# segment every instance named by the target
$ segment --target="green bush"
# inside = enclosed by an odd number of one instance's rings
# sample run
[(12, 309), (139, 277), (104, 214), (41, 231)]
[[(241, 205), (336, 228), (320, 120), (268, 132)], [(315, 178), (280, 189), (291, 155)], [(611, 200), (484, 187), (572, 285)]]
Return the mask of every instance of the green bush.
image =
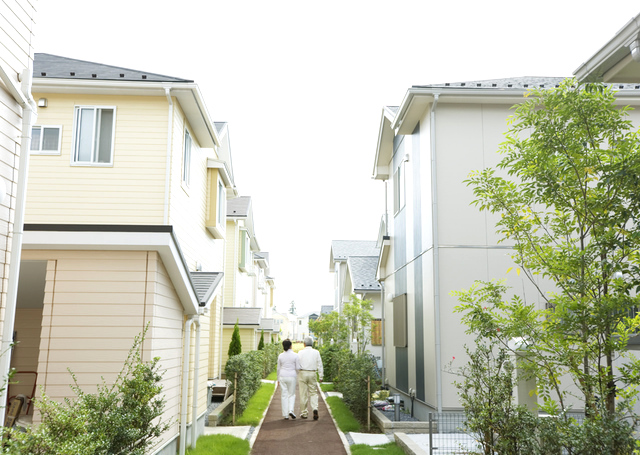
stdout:
[(366, 420), (367, 414), (369, 408), (370, 398), (368, 394), (367, 381), (369, 377), (371, 382), (370, 387), (371, 391), (377, 390), (379, 386), (377, 382), (376, 368), (375, 359), (368, 353), (357, 355), (350, 353), (350, 360), (341, 366), (337, 382), (337, 389), (342, 392), (345, 403), (357, 418), (362, 421)]
[(324, 374), (324, 380), (328, 382), (337, 382), (342, 365), (349, 363), (353, 355), (349, 350), (346, 344), (342, 343), (334, 343), (332, 344), (326, 344), (321, 346), (319, 350), (323, 362)]
[(264, 340), (264, 330), (261, 330), (261, 335), (257, 349), (258, 350), (263, 350), (265, 345)]
[(242, 353), (242, 347), (239, 329), (239, 324), (237, 320), (233, 330), (231, 339), (228, 350), (228, 357), (230, 358), (235, 355)]
[(234, 390), (234, 383), (236, 372), (237, 376), (236, 412), (240, 414), (244, 411), (249, 400), (260, 387), (264, 369), (264, 351), (249, 351), (229, 358), (225, 368), (225, 374), (227, 379), (231, 385), (231, 394)]
[(159, 419), (163, 412), (165, 404), (164, 398), (160, 396), (162, 389), (157, 357), (148, 363), (141, 360), (141, 349), (144, 338), (144, 333), (136, 338), (121, 372), (113, 385), (99, 384), (97, 394), (85, 394), (77, 384), (76, 377), (72, 374), (74, 383), (71, 387), (77, 397), (61, 403), (49, 399), (44, 393), (41, 399), (34, 400), (36, 407), (42, 415), (42, 423), (36, 427), (30, 427), (26, 433), (13, 433), (7, 453), (19, 454), (44, 455), (54, 454), (65, 455), (123, 454), (143, 455), (151, 449), (160, 435), (169, 428), (169, 424)]
[(282, 351), (282, 345), (279, 343), (270, 343), (264, 345), (262, 352), (264, 353), (263, 374), (263, 378), (265, 378), (272, 372), (276, 369), (278, 356)]

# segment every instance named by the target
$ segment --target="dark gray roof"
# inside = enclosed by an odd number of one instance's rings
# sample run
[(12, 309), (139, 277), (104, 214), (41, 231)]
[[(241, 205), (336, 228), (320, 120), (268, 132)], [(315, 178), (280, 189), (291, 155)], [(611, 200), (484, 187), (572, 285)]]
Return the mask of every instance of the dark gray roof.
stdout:
[(354, 291), (357, 292), (365, 292), (380, 291), (381, 288), (379, 283), (376, 279), (376, 275), (378, 260), (377, 256), (350, 256), (347, 262)]
[(200, 306), (205, 306), (212, 296), (217, 287), (221, 283), (223, 276), (223, 272), (190, 272), (192, 282), (193, 282)]
[(234, 217), (247, 217), (249, 214), (249, 210), (251, 201), (251, 197), (247, 196), (241, 196), (236, 198), (230, 199), (227, 202), (227, 216)]
[(332, 243), (332, 253), (334, 261), (346, 261), (349, 256), (373, 256), (378, 257), (379, 253), (379, 248), (376, 247), (377, 241), (347, 240), (334, 240)]
[(223, 324), (234, 326), (237, 320), (240, 326), (252, 325), (253, 326), (260, 326), (261, 316), (261, 308), (247, 308), (225, 307), (223, 309)]
[(558, 77), (516, 77), (510, 78), (483, 80), (459, 82), (435, 84), (419, 85), (412, 86), (415, 88), (447, 88), (445, 87), (476, 89), (480, 88), (495, 89), (511, 89), (546, 88), (552, 88), (557, 86), (566, 78)]
[(123, 81), (171, 82), (194, 82), (190, 80), (141, 71), (86, 61), (63, 57), (45, 53), (35, 53), (33, 67), (33, 76), (37, 78), (64, 79), (118, 80)]

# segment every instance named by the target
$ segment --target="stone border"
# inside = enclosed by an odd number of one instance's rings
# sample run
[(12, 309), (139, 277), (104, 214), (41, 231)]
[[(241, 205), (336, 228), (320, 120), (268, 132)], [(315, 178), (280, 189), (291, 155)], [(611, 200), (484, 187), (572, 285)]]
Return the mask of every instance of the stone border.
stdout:
[[(407, 434), (420, 434), (429, 433), (429, 422), (417, 421), (391, 421), (382, 413), (373, 407), (371, 408), (372, 414), (372, 419), (384, 434), (399, 432)], [(437, 422), (433, 422), (434, 428), (434, 432), (437, 432)]]
[(405, 454), (410, 455), (429, 455), (424, 450), (409, 437), (406, 433), (399, 432), (394, 434), (396, 444), (401, 447)]

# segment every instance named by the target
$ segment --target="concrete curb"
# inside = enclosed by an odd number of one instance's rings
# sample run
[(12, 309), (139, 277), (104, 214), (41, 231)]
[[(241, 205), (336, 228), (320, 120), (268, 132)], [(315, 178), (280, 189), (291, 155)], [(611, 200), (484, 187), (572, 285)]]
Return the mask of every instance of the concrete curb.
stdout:
[(406, 433), (394, 433), (394, 437), (397, 445), (401, 447), (405, 454), (410, 455), (429, 455), (412, 440), (410, 438)]

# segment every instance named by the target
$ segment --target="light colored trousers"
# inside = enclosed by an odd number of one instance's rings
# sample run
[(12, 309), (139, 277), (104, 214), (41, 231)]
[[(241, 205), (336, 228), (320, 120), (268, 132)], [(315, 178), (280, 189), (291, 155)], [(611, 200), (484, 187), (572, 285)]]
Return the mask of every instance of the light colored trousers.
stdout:
[(308, 416), (308, 404), (310, 400), (312, 410), (318, 410), (318, 398), (316, 372), (314, 371), (305, 371), (301, 370), (299, 373), (300, 405), (302, 416)]
[(281, 388), (281, 399), (282, 413), (283, 417), (288, 417), (290, 413), (294, 412), (296, 381), (296, 377), (280, 377), (279, 381)]

